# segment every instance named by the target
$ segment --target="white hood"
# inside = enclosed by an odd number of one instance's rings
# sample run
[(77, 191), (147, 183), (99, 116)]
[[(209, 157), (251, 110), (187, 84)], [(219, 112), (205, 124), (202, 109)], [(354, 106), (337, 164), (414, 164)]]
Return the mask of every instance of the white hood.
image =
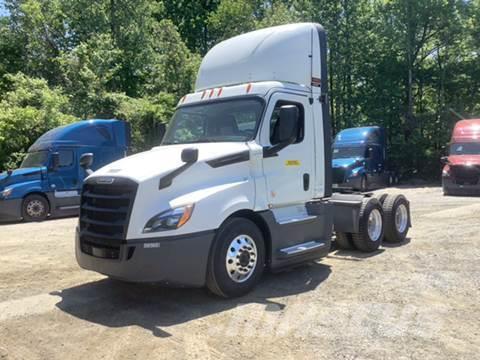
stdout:
[(209, 143), (170, 145), (155, 147), (148, 151), (140, 153), (121, 159), (101, 168), (91, 175), (91, 177), (104, 176), (116, 176), (128, 178), (139, 183), (147, 180), (172, 171), (184, 164), (181, 160), (181, 154), (183, 149), (188, 148), (194, 148), (198, 149), (198, 162), (203, 162), (220, 157), (237, 153), (248, 149), (247, 143), (239, 143), (225, 142), (223, 143)]

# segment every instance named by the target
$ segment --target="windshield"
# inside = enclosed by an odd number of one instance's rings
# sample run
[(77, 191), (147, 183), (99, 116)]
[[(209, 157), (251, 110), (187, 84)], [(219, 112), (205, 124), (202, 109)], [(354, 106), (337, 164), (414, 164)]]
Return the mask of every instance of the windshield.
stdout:
[(450, 155), (480, 155), (480, 143), (458, 143), (454, 144), (450, 144)]
[(39, 167), (46, 166), (47, 164), (48, 156), (48, 152), (46, 151), (38, 151), (40, 152), (36, 152), (28, 153), (21, 165), (20, 168), (26, 168)]
[(361, 158), (365, 157), (365, 148), (363, 147), (341, 147), (339, 148), (334, 148), (333, 151), (333, 159), (350, 158)]
[(162, 145), (208, 142), (244, 142), (253, 139), (263, 110), (263, 101), (258, 98), (250, 98), (248, 99), (240, 99), (211, 103), (207, 103), (182, 107), (178, 108), (171, 121), (164, 139)]

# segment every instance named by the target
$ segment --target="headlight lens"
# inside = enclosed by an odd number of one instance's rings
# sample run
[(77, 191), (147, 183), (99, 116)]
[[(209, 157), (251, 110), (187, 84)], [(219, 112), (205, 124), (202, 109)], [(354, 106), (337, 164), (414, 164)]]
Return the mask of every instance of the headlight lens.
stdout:
[(172, 230), (177, 229), (184, 225), (191, 217), (194, 208), (194, 204), (190, 204), (185, 206), (165, 211), (156, 215), (149, 220), (146, 224), (143, 230), (143, 233), (147, 233), (163, 231)]
[(5, 198), (6, 198), (11, 195), (11, 194), (13, 190), (12, 188), (8, 188), (4, 190), (1, 193), (4, 199)]
[(448, 177), (450, 174), (450, 168), (448, 165), (444, 167), (442, 171), (442, 176)]

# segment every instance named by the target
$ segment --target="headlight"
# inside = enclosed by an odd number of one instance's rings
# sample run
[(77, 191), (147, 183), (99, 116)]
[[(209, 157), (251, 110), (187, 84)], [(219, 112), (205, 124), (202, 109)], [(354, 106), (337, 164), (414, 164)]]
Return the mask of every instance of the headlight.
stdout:
[(450, 175), (450, 168), (447, 164), (447, 167), (446, 165), (442, 171), (442, 176), (447, 177)]
[(5, 198), (6, 198), (11, 195), (11, 194), (13, 190), (13, 188), (8, 188), (4, 190), (1, 193), (4, 199)]
[(194, 207), (193, 203), (192, 204), (165, 211), (156, 215), (149, 220), (146, 224), (143, 230), (143, 233), (148, 233), (155, 232), (178, 229), (186, 223), (191, 217)]
[(360, 169), (353, 169), (351, 172), (351, 176), (357, 176), (359, 173)]

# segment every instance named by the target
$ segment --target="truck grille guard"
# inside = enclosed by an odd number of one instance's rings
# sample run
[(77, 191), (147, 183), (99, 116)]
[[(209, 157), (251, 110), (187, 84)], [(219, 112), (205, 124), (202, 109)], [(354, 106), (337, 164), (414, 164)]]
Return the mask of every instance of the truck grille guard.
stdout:
[[(110, 181), (106, 182), (102, 181), (102, 178), (91, 178), (85, 182), (82, 189), (79, 225), (79, 231), (81, 251), (89, 255), (103, 258), (114, 259), (120, 259), (122, 255), (121, 252), (121, 245), (126, 238), (130, 216), (138, 187), (138, 184), (131, 180), (124, 178), (109, 178)], [(127, 254), (129, 258), (133, 254)]]

